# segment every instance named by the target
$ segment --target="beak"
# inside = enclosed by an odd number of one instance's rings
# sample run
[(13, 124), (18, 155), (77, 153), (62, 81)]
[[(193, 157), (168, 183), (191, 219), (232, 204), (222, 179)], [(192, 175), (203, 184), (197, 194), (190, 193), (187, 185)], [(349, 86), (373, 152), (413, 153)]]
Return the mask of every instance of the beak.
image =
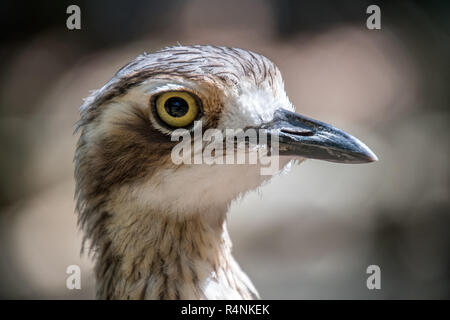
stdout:
[(270, 122), (264, 124), (261, 128), (270, 131), (269, 135), (275, 134), (279, 136), (279, 155), (298, 156), (307, 158), (323, 160), (340, 163), (364, 163), (373, 162), (378, 160), (377, 156), (363, 143), (356, 138), (347, 133), (328, 124), (315, 120), (306, 117), (284, 109), (279, 109), (275, 112), (274, 119)]

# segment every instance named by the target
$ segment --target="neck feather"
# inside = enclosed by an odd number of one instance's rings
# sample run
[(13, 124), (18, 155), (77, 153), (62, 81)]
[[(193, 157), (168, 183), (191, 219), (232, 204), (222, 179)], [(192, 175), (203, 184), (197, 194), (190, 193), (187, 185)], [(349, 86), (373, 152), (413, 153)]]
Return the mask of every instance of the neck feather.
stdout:
[(213, 215), (213, 219), (201, 214), (187, 215), (183, 216), (151, 211), (137, 213), (128, 211), (126, 215), (115, 212), (113, 214), (103, 213), (101, 228), (96, 228), (97, 232), (101, 232), (101, 237), (97, 236), (96, 257), (97, 297), (101, 299), (250, 299), (258, 296), (252, 284), (241, 270), (231, 254), (231, 242), (228, 236), (225, 220), (225, 211)]

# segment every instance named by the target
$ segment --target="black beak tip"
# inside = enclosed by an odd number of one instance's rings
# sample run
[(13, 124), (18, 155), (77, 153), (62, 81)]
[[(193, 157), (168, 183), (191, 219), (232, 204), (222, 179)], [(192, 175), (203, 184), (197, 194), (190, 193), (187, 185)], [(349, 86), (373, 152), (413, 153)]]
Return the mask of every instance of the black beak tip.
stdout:
[(365, 155), (364, 153), (364, 158), (365, 162), (369, 163), (378, 161), (379, 160), (377, 156), (369, 149), (368, 150), (368, 151)]
[(370, 163), (375, 162), (379, 160), (375, 153), (363, 143), (357, 139), (358, 143), (358, 150), (354, 155), (356, 162), (361, 163)]

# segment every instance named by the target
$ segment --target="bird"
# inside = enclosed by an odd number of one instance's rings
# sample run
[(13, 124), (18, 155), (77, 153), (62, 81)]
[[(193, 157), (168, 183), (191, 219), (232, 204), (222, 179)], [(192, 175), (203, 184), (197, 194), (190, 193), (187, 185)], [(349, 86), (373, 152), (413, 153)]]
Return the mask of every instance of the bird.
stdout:
[(202, 122), (203, 130), (212, 129), (223, 131), (228, 128), (262, 128), (278, 137), (280, 166), (276, 174), (288, 171), (291, 166), (306, 159), (315, 159), (342, 163), (368, 163), (378, 160), (375, 154), (362, 142), (349, 134), (326, 123), (298, 114), (286, 94), (281, 72), (271, 60), (255, 52), (236, 48), (207, 45), (177, 45), (142, 54), (121, 68), (107, 83), (84, 99), (75, 131), (79, 136), (74, 155), (75, 194), (78, 224), (83, 233), (83, 245), (93, 257), (97, 299), (260, 299), (259, 293), (232, 255), (232, 245), (227, 229), (227, 212), (232, 201), (258, 188), (273, 177), (261, 174), (261, 163), (235, 165), (174, 163), (170, 155), (177, 142), (170, 137), (177, 130), (184, 130), (191, 134), (195, 123)]

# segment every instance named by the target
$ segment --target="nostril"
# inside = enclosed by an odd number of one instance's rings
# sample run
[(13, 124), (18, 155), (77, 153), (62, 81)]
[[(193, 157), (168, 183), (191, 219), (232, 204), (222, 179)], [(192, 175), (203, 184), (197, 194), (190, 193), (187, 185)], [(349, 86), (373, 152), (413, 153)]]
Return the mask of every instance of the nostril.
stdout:
[(281, 128), (281, 132), (293, 135), (304, 136), (310, 136), (314, 135), (314, 132), (310, 130), (306, 129), (298, 128)]

